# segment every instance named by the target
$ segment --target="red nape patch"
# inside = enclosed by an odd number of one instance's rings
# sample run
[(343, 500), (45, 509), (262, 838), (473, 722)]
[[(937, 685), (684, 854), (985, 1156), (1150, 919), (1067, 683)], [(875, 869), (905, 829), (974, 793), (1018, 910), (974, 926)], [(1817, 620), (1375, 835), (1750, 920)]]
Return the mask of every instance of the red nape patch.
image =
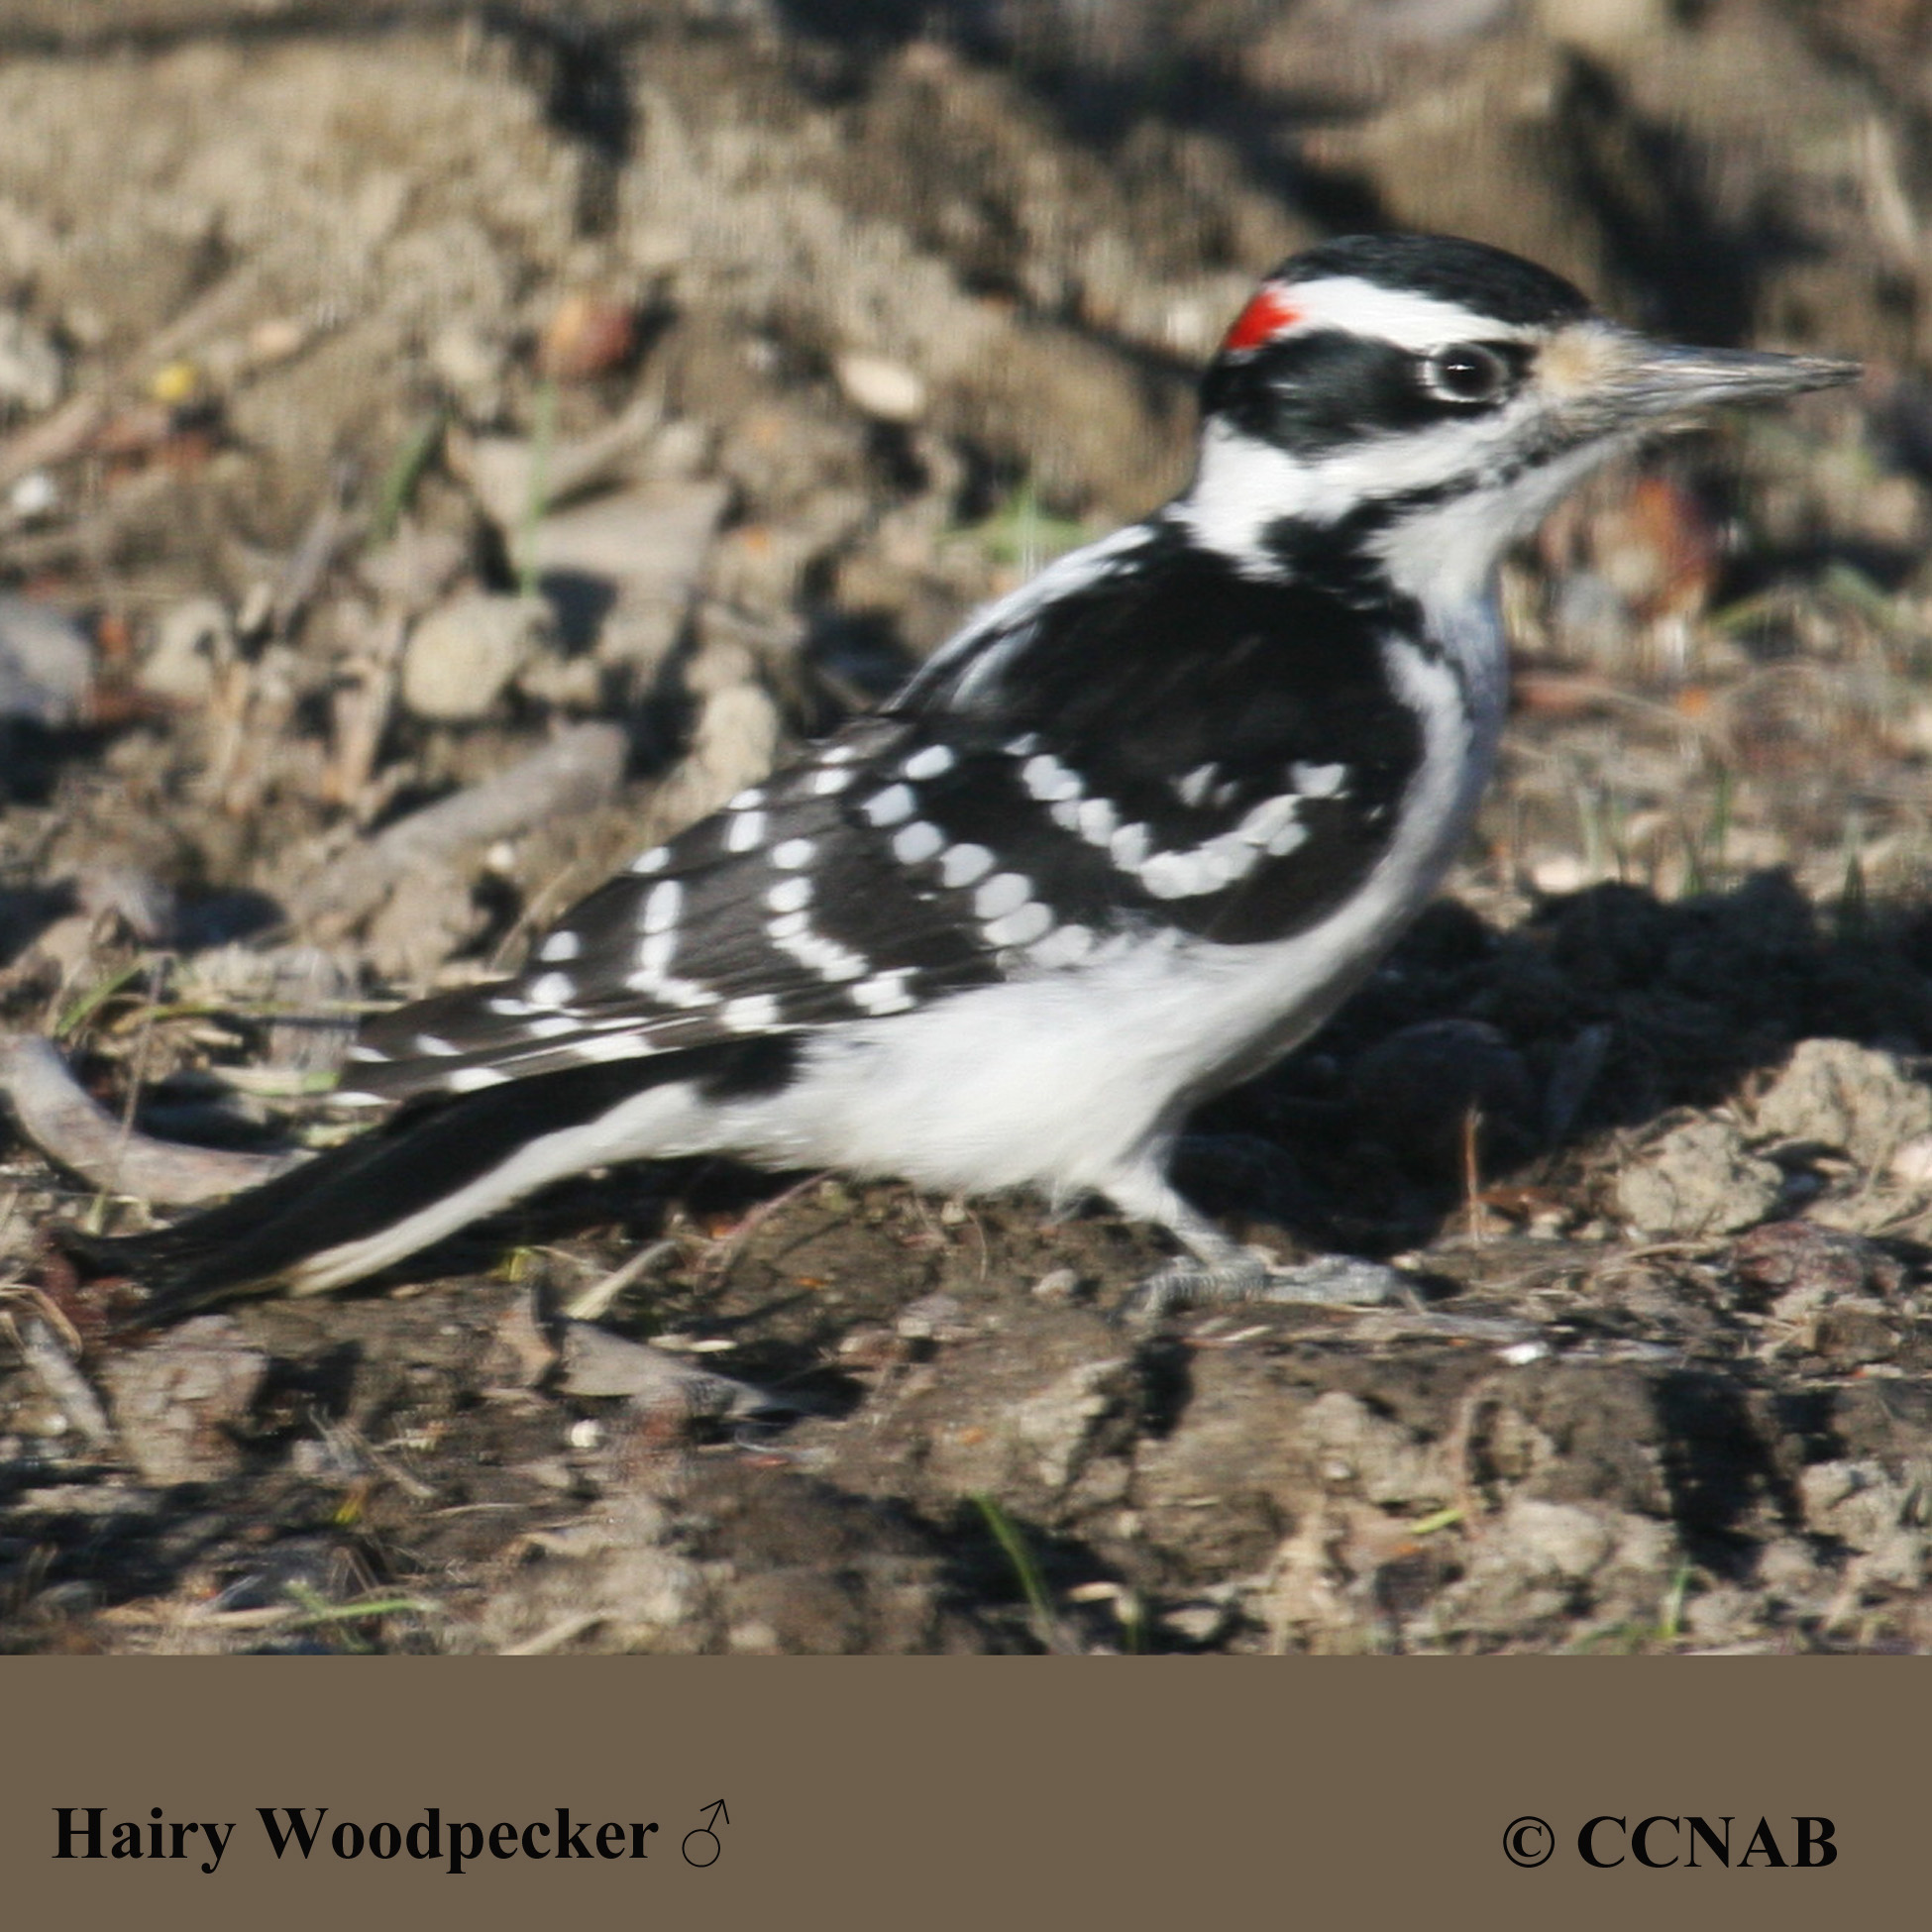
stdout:
[(1265, 286), (1247, 304), (1230, 330), (1222, 345), (1224, 353), (1255, 349), (1294, 326), (1302, 319), (1302, 313), (1281, 290)]

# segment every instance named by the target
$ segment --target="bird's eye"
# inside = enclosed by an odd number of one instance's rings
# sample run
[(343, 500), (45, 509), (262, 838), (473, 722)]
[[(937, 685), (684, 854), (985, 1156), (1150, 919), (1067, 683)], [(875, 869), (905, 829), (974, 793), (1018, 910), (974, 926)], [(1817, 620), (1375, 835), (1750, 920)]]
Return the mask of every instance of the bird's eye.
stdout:
[(1466, 343), (1448, 346), (1425, 357), (1421, 363), (1422, 383), (1431, 394), (1444, 401), (1462, 404), (1478, 404), (1494, 400), (1504, 393), (1511, 381), (1511, 370), (1502, 356), (1482, 344)]

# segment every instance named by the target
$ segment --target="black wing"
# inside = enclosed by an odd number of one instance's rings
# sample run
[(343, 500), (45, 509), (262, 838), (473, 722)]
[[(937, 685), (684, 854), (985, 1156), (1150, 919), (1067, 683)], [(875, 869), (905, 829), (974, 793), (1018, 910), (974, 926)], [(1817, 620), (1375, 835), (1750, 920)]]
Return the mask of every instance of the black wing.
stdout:
[(1422, 756), (1420, 723), (1388, 682), (1379, 637), (1360, 615), (1319, 590), (1241, 578), (1224, 563), (1149, 526), (1131, 545), (1115, 540), (1009, 602), (934, 662), (879, 717), (862, 721), (635, 863), (565, 915), (514, 979), (422, 1001), (372, 1022), (355, 1051), (351, 1099), (471, 1091), (511, 1077), (886, 1017), (1008, 976), (1079, 967), (1110, 946), (1193, 936), (1235, 946), (1286, 937), (1332, 912), (1385, 851), (1402, 793)]

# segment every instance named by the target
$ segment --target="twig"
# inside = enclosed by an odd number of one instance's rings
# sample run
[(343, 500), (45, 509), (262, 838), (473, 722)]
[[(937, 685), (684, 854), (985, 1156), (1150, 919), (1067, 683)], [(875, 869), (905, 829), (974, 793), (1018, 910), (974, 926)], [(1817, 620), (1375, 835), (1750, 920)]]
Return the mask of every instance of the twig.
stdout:
[(677, 1241), (666, 1239), (645, 1246), (624, 1263), (584, 1288), (564, 1306), (564, 1313), (574, 1321), (594, 1322), (605, 1314), (618, 1295), (641, 1279), (661, 1262), (678, 1253), (681, 1247)]
[(114, 1431), (103, 1405), (71, 1358), (52, 1325), (36, 1316), (20, 1317), (13, 1325), (27, 1366), (45, 1393), (54, 1402), (69, 1425), (86, 1440), (91, 1449), (99, 1449), (112, 1442)]
[(76, 1084), (60, 1055), (49, 1041), (38, 1036), (0, 1034), (0, 1087), (24, 1135), (50, 1158), (98, 1187), (163, 1205), (188, 1205), (245, 1189), (289, 1169), (302, 1155), (257, 1155), (161, 1141), (139, 1132), (123, 1132), (122, 1124), (100, 1107)]

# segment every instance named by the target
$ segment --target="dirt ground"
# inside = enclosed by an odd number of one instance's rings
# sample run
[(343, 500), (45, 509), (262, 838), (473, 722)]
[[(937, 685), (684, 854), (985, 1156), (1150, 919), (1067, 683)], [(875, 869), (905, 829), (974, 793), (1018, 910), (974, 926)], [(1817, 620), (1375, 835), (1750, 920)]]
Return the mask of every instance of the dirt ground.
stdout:
[[(108, 1119), (105, 1167), (0, 1124), (0, 1646), (16, 1651), (1915, 1651), (1932, 1648), (1932, 8), (1741, 0), (1427, 0), (885, 6), (854, 0), (590, 0), (571, 8), (332, 0), (13, 0), (0, 21), (0, 1033), (50, 1036)], [(891, 686), (978, 602), (1171, 490), (1187, 469), (1194, 376), (1255, 274), (1298, 245), (1361, 225), (1445, 228), (1529, 252), (1659, 331), (1863, 356), (1862, 386), (1673, 437), (1594, 483), (1508, 567), (1519, 675), (1502, 772), (1448, 894), (1317, 1040), (1196, 1121), (1179, 1178), (1227, 1226), (1299, 1261), (1341, 1253), (1342, 1300), (1119, 1319), (1161, 1243), (1117, 1217), (698, 1164), (589, 1176), (351, 1296), (242, 1304), (135, 1342), (111, 1334), (115, 1289), (75, 1286), (44, 1234), (56, 1221), (138, 1229), (238, 1157), (322, 1145), (348, 1130), (325, 1099), (356, 1012), (499, 968), (578, 892)], [(155, 1140), (188, 1147), (188, 1183), (134, 1161)]]

